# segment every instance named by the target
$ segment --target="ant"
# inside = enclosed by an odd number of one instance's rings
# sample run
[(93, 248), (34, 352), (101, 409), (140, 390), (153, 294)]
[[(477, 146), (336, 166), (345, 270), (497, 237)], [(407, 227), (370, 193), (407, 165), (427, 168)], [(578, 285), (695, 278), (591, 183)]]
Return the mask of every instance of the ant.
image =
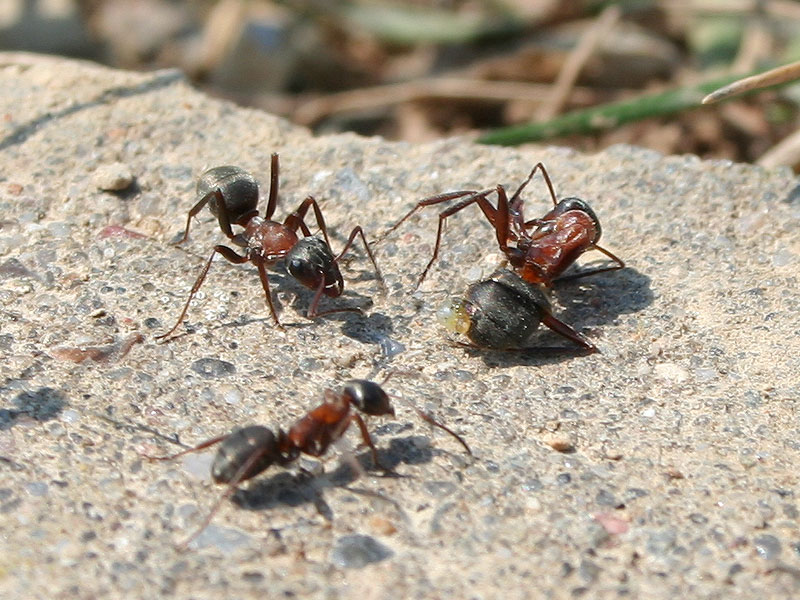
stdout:
[[(239, 484), (260, 474), (272, 465), (285, 466), (296, 460), (302, 453), (316, 458), (323, 456), (332, 443), (342, 437), (353, 421), (358, 426), (363, 441), (370, 449), (374, 465), (391, 474), (391, 469), (382, 465), (364, 420), (353, 408), (367, 415), (381, 416), (386, 415), (395, 416), (395, 411), (383, 386), (394, 373), (390, 373), (381, 384), (357, 378), (346, 382), (341, 391), (325, 390), (323, 402), (298, 420), (285, 432), (279, 428), (275, 434), (265, 426), (253, 425), (235, 429), (231, 433), (213, 438), (173, 455), (160, 457), (141, 455), (150, 460), (171, 460), (221, 443), (212, 464), (211, 474), (215, 483), (228, 485), (228, 489), (213, 507), (199, 528), (179, 546), (185, 547), (205, 529), (225, 499), (232, 495)], [(460, 436), (425, 412), (415, 409), (421, 419), (451, 434), (465, 449), (471, 457), (473, 452)]]
[[(476, 203), (494, 229), (498, 245), (511, 269), (495, 273), (491, 278), (469, 286), (466, 299), (443, 311), (442, 317), (448, 329), (466, 334), (477, 346), (499, 349), (519, 349), (540, 322), (559, 334), (592, 352), (598, 349), (573, 328), (552, 315), (549, 301), (540, 288), (549, 288), (555, 282), (623, 268), (625, 262), (598, 244), (602, 231), (598, 218), (587, 202), (574, 196), (558, 200), (550, 177), (543, 163), (538, 162), (510, 198), (502, 184), (482, 191), (466, 190), (443, 193), (423, 199), (387, 231), (381, 239), (392, 232), (421, 208), (461, 198), (459, 202), (441, 212), (432, 256), (415, 285), (421, 284), (438, 256), (445, 219)], [(543, 176), (553, 203), (553, 208), (541, 218), (525, 220), (521, 193), (539, 170)], [(616, 263), (566, 275), (562, 274), (586, 251), (598, 250)], [(486, 197), (497, 193), (497, 207), (493, 206)]]
[[(207, 205), (213, 215), (217, 217), (220, 229), (234, 245), (244, 248), (244, 255), (240, 255), (225, 245), (216, 245), (194, 284), (184, 307), (174, 326), (156, 339), (164, 339), (174, 333), (184, 319), (192, 299), (204, 282), (216, 253), (234, 264), (252, 263), (257, 267), (269, 310), (277, 327), (282, 328), (273, 304), (268, 282), (267, 267), (280, 260), (285, 260), (289, 273), (303, 285), (316, 291), (306, 315), (310, 319), (337, 312), (362, 312), (357, 308), (338, 308), (319, 312), (318, 308), (322, 295), (335, 298), (343, 294), (344, 284), (338, 263), (354, 242), (356, 236), (360, 236), (380, 284), (384, 285), (381, 273), (361, 227), (357, 226), (353, 229), (343, 250), (336, 257), (332, 252), (326, 224), (315, 197), (309, 196), (282, 223), (272, 220), (277, 204), (279, 179), (279, 161), (277, 152), (271, 155), (270, 185), (265, 216), (261, 217), (258, 212), (259, 190), (258, 183), (251, 174), (236, 166), (220, 166), (209, 169), (202, 174), (197, 183), (197, 202), (188, 213), (185, 231), (178, 244), (187, 241), (192, 218)], [(324, 239), (312, 235), (304, 219), (310, 207), (314, 211), (315, 219)], [(232, 224), (244, 228), (241, 232), (234, 234)], [(304, 237), (298, 237), (298, 229)]]

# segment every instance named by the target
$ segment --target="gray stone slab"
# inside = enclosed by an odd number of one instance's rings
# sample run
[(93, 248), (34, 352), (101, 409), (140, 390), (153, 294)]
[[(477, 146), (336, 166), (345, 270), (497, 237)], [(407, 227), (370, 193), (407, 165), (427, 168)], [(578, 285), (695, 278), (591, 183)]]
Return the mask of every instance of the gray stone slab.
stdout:
[[(785, 598), (800, 594), (800, 532), (798, 528), (798, 426), (800, 202), (793, 174), (619, 146), (591, 156), (551, 146), (510, 149), (477, 146), (462, 138), (415, 146), (347, 135), (316, 138), (276, 117), (205, 97), (172, 71), (134, 74), (50, 58), (5, 53), (0, 60), (0, 350), (0, 596), (11, 598), (262, 598), (266, 597), (615, 598)], [(270, 277), (286, 331), (273, 327), (254, 268), (217, 261), (178, 338), (162, 345), (152, 338), (172, 324), (213, 245), (224, 241), (209, 213), (200, 214), (186, 245), (169, 245), (182, 230), (197, 176), (208, 166), (237, 163), (266, 181), (270, 152), (281, 153), (281, 216), (311, 193), (319, 199), (338, 249), (355, 223), (375, 237), (423, 197), (440, 191), (520, 182), (536, 161), (545, 161), (560, 194), (589, 200), (604, 224), (603, 245), (626, 260), (628, 268), (557, 287), (557, 314), (596, 342), (603, 353), (576, 357), (476, 352), (454, 347), (435, 319), (436, 308), (501, 261), (491, 231), (475, 208), (449, 221), (440, 260), (418, 293), (411, 287), (429, 257), (436, 228), (435, 209), (414, 217), (376, 249), (390, 292), (382, 296), (362, 252), (345, 264), (346, 294), (324, 306), (363, 306), (368, 316), (341, 312), (310, 322), (303, 317), (313, 295), (278, 270)], [(286, 427), (349, 377), (381, 377), (390, 370), (402, 371), (386, 386), (396, 397), (397, 417), (369, 422), (382, 457), (403, 477), (390, 478), (371, 468), (358, 477), (348, 468), (353, 454), (370, 464), (354, 430), (350, 445), (318, 464), (309, 458), (297, 463), (310, 473), (275, 468), (240, 488), (185, 553), (175, 547), (194, 531), (225, 490), (208, 480), (210, 452), (155, 464), (139, 454), (175, 452), (174, 435), (190, 445), (249, 423)], [(420, 422), (410, 405), (431, 410), (469, 442), (476, 456), (471, 461), (454, 440)], [(525, 206), (533, 217), (549, 208), (544, 186), (536, 181)], [(116, 192), (102, 191), (109, 172), (124, 172), (128, 187)], [(545, 332), (541, 344), (560, 343)]]

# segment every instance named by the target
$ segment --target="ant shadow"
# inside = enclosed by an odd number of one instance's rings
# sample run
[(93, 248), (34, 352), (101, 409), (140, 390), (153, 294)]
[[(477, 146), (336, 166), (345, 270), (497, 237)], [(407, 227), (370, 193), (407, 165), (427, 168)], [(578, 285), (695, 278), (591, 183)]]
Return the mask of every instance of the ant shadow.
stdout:
[[(323, 297), (320, 301), (320, 311), (334, 310), (341, 311), (322, 315), (312, 319), (305, 318), (315, 292), (303, 286), (287, 273), (282, 263), (270, 269), (269, 276), (273, 304), (284, 328), (289, 329), (302, 329), (313, 327), (319, 319), (342, 322), (341, 331), (345, 336), (365, 344), (376, 344), (394, 331), (392, 319), (383, 313), (377, 312), (365, 313), (373, 304), (371, 298), (350, 290), (345, 290), (342, 296), (335, 298)], [(268, 314), (265, 303), (266, 317), (243, 316), (217, 326), (213, 329), (233, 329), (257, 323), (274, 327), (274, 322)], [(302, 320), (286, 322), (283, 314), (285, 305), (275, 291), (285, 292), (291, 296), (289, 304)], [(197, 325), (186, 320), (186, 331), (173, 334), (170, 339), (176, 339), (195, 332)], [(370, 277), (363, 277), (366, 281)]]
[[(395, 501), (377, 492), (351, 489), (348, 486), (360, 478), (363, 473), (381, 471), (380, 467), (373, 466), (371, 453), (366, 451), (350, 458), (357, 466), (346, 460), (340, 463), (334, 471), (316, 476), (307, 472), (294, 473), (285, 471), (253, 483), (246, 489), (240, 488), (232, 495), (232, 501), (240, 508), (257, 511), (269, 510), (281, 507), (295, 507), (307, 504), (313, 504), (324, 519), (333, 521), (334, 514), (324, 497), (324, 490), (339, 488), (348, 490), (352, 492), (384, 499), (387, 502), (399, 507)], [(423, 436), (409, 436), (404, 438), (395, 438), (391, 440), (387, 449), (378, 449), (378, 457), (381, 465), (389, 470), (383, 476), (390, 477), (412, 477), (408, 475), (399, 475), (393, 471), (400, 463), (412, 465), (432, 462), (434, 456), (447, 453), (447, 451), (435, 449), (428, 438)]]
[[(319, 309), (322, 313), (329, 310), (342, 311), (321, 315), (321, 319), (340, 322), (342, 334), (361, 343), (374, 344), (394, 332), (392, 320), (388, 315), (380, 312), (368, 312), (374, 305), (373, 298), (345, 288), (344, 293), (337, 298), (321, 297)], [(276, 275), (277, 288), (292, 295), (291, 308), (301, 315), (307, 314), (314, 292), (303, 286), (287, 273), (283, 264), (270, 271), (270, 276)], [(374, 277), (365, 272), (354, 278), (348, 278), (345, 283), (356, 281), (374, 281)], [(316, 319), (308, 319), (304, 322), (283, 325), (289, 327), (311, 327)], [(272, 298), (280, 317), (282, 305), (278, 299)]]
[[(620, 315), (638, 312), (652, 304), (654, 297), (651, 287), (651, 278), (635, 269), (627, 266), (620, 270), (608, 272), (596, 277), (568, 280), (562, 282), (556, 281), (553, 287), (554, 295), (564, 307), (559, 314), (570, 323), (581, 322), (592, 327), (610, 323), (617, 319)], [(587, 296), (598, 300), (590, 305), (580, 300)]]
[[(621, 315), (638, 312), (652, 304), (654, 297), (651, 287), (651, 278), (635, 269), (627, 266), (623, 269), (602, 274), (602, 276), (561, 281), (556, 280), (553, 287), (553, 295), (563, 308), (557, 308), (554, 313), (557, 318), (580, 330), (585, 327), (595, 328), (613, 322)], [(474, 356), (480, 356), (489, 367), (536, 366), (555, 364), (581, 356), (587, 355), (587, 351), (577, 346), (553, 345), (563, 338), (543, 327), (531, 338), (529, 349), (500, 351), (466, 346), (467, 352)], [(598, 300), (590, 305), (580, 300), (586, 297)]]
[(27, 416), (38, 422), (45, 422), (58, 416), (68, 404), (65, 394), (59, 390), (48, 387), (43, 387), (31, 392), (22, 392), (12, 399), (17, 408), (6, 408), (0, 409), (0, 430), (6, 430), (12, 428), (20, 416)]

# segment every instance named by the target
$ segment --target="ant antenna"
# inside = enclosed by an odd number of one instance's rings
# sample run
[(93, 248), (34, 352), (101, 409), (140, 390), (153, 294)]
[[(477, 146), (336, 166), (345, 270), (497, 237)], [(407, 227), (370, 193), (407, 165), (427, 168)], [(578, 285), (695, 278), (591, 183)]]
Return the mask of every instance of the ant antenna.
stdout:
[[(474, 456), (469, 446), (461, 436), (448, 427), (438, 421), (430, 414), (420, 409), (411, 401), (399, 396), (387, 393), (390, 397), (399, 401), (414, 410), (421, 419), (430, 424), (441, 429), (449, 434), (453, 437), (462, 445), (469, 456)], [(422, 375), (418, 372), (410, 371), (392, 370), (388, 372), (381, 385), (382, 386), (391, 378), (395, 376), (410, 376), (419, 378)]]

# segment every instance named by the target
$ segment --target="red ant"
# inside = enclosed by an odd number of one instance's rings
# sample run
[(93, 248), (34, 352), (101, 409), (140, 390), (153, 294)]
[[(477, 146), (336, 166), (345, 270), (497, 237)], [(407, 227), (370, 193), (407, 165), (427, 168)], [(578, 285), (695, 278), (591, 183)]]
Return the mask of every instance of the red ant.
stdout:
[[(277, 207), (279, 167), (278, 153), (272, 153), (270, 185), (265, 216), (260, 218), (257, 207), (259, 198), (258, 183), (252, 175), (237, 166), (222, 166), (211, 168), (202, 174), (197, 184), (198, 200), (188, 213), (185, 232), (178, 244), (187, 240), (192, 218), (206, 205), (218, 220), (220, 229), (235, 245), (245, 249), (242, 256), (225, 245), (216, 245), (191, 290), (185, 305), (176, 323), (168, 332), (155, 337), (160, 340), (171, 335), (184, 320), (191, 301), (205, 280), (213, 259), (217, 253), (233, 264), (252, 262), (257, 268), (270, 312), (276, 325), (282, 328), (274, 307), (269, 287), (267, 267), (280, 260), (285, 260), (289, 273), (303, 285), (316, 291), (306, 316), (311, 319), (336, 312), (362, 312), (356, 308), (338, 308), (319, 312), (318, 307), (322, 294), (334, 298), (342, 295), (344, 284), (338, 263), (354, 242), (356, 235), (360, 236), (379, 281), (383, 287), (383, 278), (361, 227), (357, 226), (353, 229), (344, 248), (337, 256), (333, 255), (324, 218), (315, 198), (309, 196), (281, 223), (271, 219)], [(304, 220), (309, 208), (313, 208), (316, 222), (325, 240), (312, 235)], [(245, 230), (235, 235), (231, 225), (241, 226)], [(298, 229), (304, 237), (298, 238)]]
[[(551, 286), (555, 282), (623, 268), (625, 262), (597, 244), (601, 235), (601, 226), (595, 213), (585, 201), (574, 197), (558, 200), (548, 173), (541, 162), (536, 165), (510, 198), (503, 185), (481, 191), (466, 190), (443, 193), (421, 200), (401, 219), (390, 228), (383, 237), (392, 232), (421, 208), (460, 198), (458, 203), (440, 213), (436, 239), (432, 256), (418, 280), (417, 287), (421, 284), (438, 256), (445, 220), (470, 205), (477, 204), (493, 228), (500, 249), (504, 254), (512, 270), (496, 273), (489, 279), (470, 286), (466, 299), (442, 315), (448, 328), (466, 334), (477, 346), (500, 349), (520, 348), (540, 322), (556, 332), (590, 351), (596, 351), (596, 347), (570, 326), (552, 316), (549, 301), (539, 288)], [(554, 208), (541, 218), (525, 220), (521, 194), (537, 172), (541, 171), (553, 202)], [(562, 275), (583, 253), (593, 249), (601, 252), (617, 264)], [(486, 197), (497, 192), (497, 207), (493, 206)], [(477, 324), (476, 315), (482, 312), (483, 324)]]
[[(233, 494), (239, 484), (260, 474), (272, 465), (286, 466), (303, 454), (319, 458), (326, 453), (331, 444), (342, 437), (352, 422), (357, 424), (364, 442), (370, 449), (374, 465), (388, 472), (392, 470), (381, 465), (374, 445), (364, 420), (352, 407), (368, 416), (396, 415), (388, 396), (381, 386), (392, 376), (391, 372), (381, 384), (366, 380), (357, 379), (348, 381), (339, 393), (329, 389), (324, 390), (324, 401), (295, 422), (286, 433), (280, 429), (275, 433), (263, 426), (255, 425), (234, 429), (231, 433), (213, 438), (193, 447), (169, 456), (159, 457), (142, 455), (149, 460), (169, 460), (222, 443), (212, 463), (211, 474), (215, 483), (228, 484), (228, 489), (213, 507), (199, 528), (180, 546), (185, 547), (205, 529), (224, 500)], [(468, 454), (472, 455), (471, 449), (460, 436), (419, 409), (415, 409), (422, 419), (452, 435), (465, 449)]]

